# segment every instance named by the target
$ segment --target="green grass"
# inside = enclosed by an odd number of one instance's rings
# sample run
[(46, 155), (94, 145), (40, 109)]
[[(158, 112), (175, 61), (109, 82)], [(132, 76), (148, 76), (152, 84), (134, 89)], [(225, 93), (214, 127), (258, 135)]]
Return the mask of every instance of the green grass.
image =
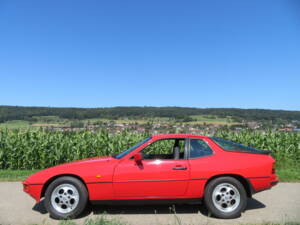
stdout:
[(215, 121), (219, 121), (226, 122), (227, 120), (228, 119), (224, 117), (220, 117), (212, 115), (194, 115), (190, 117), (199, 121), (211, 121), (211, 122)]
[(34, 173), (38, 171), (39, 170), (0, 170), (0, 181), (22, 181), (26, 179), (29, 176)]
[[(175, 122), (175, 120), (170, 118), (162, 117), (153, 117), (155, 118), (151, 118), (131, 119), (132, 118), (124, 119), (121, 118), (117, 120), (112, 120), (100, 118), (94, 118), (81, 120), (84, 122), (87, 122), (94, 123), (99, 121), (104, 122), (114, 121), (116, 123), (132, 123), (145, 124), (149, 122), (158, 123), (170, 123)], [(184, 122), (182, 123), (194, 125), (195, 124), (205, 124), (203, 123), (209, 124), (213, 124), (228, 125), (239, 124), (235, 122), (234, 122), (229, 118), (224, 118), (218, 117), (211, 115), (195, 115), (190, 117), (196, 120), (194, 121), (188, 122)]]
[(34, 116), (31, 118), (38, 120), (36, 121), (45, 122), (51, 122), (51, 123), (55, 122), (59, 122), (64, 120), (66, 119), (62, 119), (58, 116)]
[(280, 181), (285, 182), (299, 182), (300, 180), (300, 168), (284, 168), (286, 169), (279, 168), (281, 169), (277, 169), (277, 173), (279, 177)]
[[(97, 217), (93, 219), (91, 218), (85, 220), (83, 224), (84, 225), (128, 225), (128, 223), (125, 223), (117, 219), (108, 219), (105, 215), (103, 216)], [(61, 225), (77, 225), (79, 224), (73, 221), (62, 221), (58, 224)]]
[(0, 123), (0, 129), (37, 129), (40, 127), (48, 127), (65, 126), (69, 126), (71, 122), (71, 120), (65, 119), (60, 119), (59, 117), (55, 116), (34, 116), (33, 118), (37, 120), (35, 122), (31, 122), (24, 120), (13, 120), (2, 123)]
[(188, 124), (205, 124), (203, 123), (210, 124), (229, 125), (237, 124), (239, 123), (234, 122), (229, 118), (213, 116), (214, 115), (195, 115), (190, 117), (194, 119), (197, 121), (188, 122)]
[(30, 125), (28, 121), (22, 120), (11, 120), (13, 121), (8, 121), (4, 123), (0, 123), (0, 128), (7, 129), (25, 129), (30, 128)]
[(62, 123), (52, 122), (39, 121), (35, 122), (32, 124), (27, 121), (23, 120), (11, 120), (13, 121), (8, 121), (4, 123), (0, 123), (0, 129), (37, 129), (40, 127), (55, 126), (64, 125), (66, 125)]
[(149, 122), (158, 123), (156, 122), (163, 123), (167, 123), (171, 121), (172, 121), (172, 119), (164, 117), (154, 117), (152, 118), (146, 118), (136, 119), (130, 118), (124, 119), (126, 118), (122, 118), (115, 120), (108, 119), (102, 118), (93, 118), (81, 120), (81, 121), (85, 123), (90, 122), (90, 123), (103, 122), (107, 122), (114, 121), (114, 123), (118, 124), (122, 123), (126, 123), (133, 124), (131, 123), (145, 124)]

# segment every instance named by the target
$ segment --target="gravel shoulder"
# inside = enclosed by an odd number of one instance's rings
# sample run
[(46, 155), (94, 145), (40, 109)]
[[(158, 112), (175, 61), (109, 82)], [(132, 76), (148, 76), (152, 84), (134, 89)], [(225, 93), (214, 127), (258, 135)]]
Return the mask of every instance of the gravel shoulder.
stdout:
[[(255, 194), (252, 199), (248, 199), (248, 207), (241, 217), (236, 219), (224, 220), (212, 218), (208, 217), (206, 209), (203, 205), (176, 205), (175, 209), (167, 205), (125, 206), (93, 206), (89, 208), (81, 218), (74, 220), (79, 224), (87, 218), (92, 217), (100, 216), (105, 212), (108, 218), (115, 218), (131, 225), (153, 225), (178, 224), (178, 220), (183, 224), (213, 224), (258, 224), (266, 222), (281, 223), (288, 221), (295, 222), (300, 222), (300, 183), (279, 183), (278, 185), (269, 190)], [(36, 204), (33, 199), (22, 191), (22, 186), (20, 182), (0, 182), (0, 224), (24, 225), (35, 224), (57, 224), (58, 221), (51, 219), (42, 204)], [(177, 212), (174, 216), (174, 210)]]

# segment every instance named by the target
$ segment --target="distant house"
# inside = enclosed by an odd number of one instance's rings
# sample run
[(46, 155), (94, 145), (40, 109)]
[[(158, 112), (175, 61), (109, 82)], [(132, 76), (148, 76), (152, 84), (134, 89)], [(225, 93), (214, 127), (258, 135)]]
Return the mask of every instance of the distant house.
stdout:
[(247, 125), (249, 128), (254, 129), (258, 129), (260, 127), (258, 123), (253, 121), (254, 122), (248, 122)]
[(291, 132), (295, 129), (288, 127), (284, 127), (286, 128), (281, 128), (277, 130), (279, 131)]

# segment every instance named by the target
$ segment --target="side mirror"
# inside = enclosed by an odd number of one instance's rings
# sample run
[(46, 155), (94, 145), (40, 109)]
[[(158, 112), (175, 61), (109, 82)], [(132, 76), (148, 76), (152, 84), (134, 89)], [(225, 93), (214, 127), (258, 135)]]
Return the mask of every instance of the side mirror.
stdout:
[(142, 160), (142, 156), (141, 153), (138, 153), (134, 155), (134, 159), (137, 164), (140, 164)]

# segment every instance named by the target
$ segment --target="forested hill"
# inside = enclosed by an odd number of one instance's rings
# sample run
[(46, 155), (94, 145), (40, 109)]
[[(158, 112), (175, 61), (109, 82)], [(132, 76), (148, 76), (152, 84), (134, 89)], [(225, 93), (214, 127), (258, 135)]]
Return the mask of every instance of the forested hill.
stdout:
[(130, 118), (159, 117), (166, 117), (177, 118), (195, 115), (213, 115), (221, 117), (225, 117), (230, 116), (235, 119), (240, 119), (249, 121), (278, 120), (280, 119), (289, 121), (296, 120), (300, 121), (300, 111), (271, 110), (261, 109), (250, 109), (228, 108), (198, 108), (176, 107), (122, 107), (100, 108), (67, 108), (45, 107), (32, 107), (10, 106), (0, 106), (0, 122), (3, 122), (11, 120), (29, 120), (35, 116), (57, 116), (61, 118), (72, 119), (81, 119), (98, 118), (115, 119), (127, 117)]

